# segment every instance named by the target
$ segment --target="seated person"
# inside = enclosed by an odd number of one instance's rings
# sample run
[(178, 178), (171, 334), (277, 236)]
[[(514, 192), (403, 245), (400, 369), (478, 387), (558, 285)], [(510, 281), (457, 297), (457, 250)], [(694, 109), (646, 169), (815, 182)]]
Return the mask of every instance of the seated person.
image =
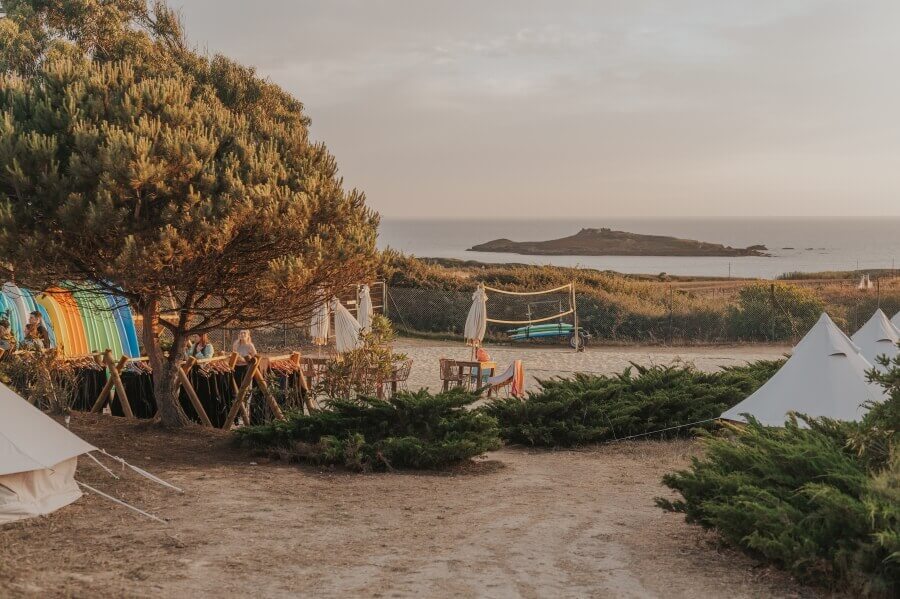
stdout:
[(244, 329), (239, 332), (238, 337), (234, 342), (232, 347), (232, 351), (238, 354), (240, 358), (246, 361), (248, 358), (257, 357), (257, 351), (251, 337), (251, 334), (249, 330)]
[(214, 353), (214, 350), (207, 333), (192, 335), (188, 345), (185, 351), (186, 358), (204, 359), (213, 357)]
[(42, 315), (38, 311), (30, 313), (28, 322), (25, 329), (25, 338), (23, 346), (33, 349), (41, 350), (50, 348), (50, 342), (49, 335), (46, 328), (43, 324)]
[(8, 352), (15, 351), (17, 343), (15, 338), (12, 332), (10, 324), (8, 320), (2, 319), (0, 322), (0, 348)]

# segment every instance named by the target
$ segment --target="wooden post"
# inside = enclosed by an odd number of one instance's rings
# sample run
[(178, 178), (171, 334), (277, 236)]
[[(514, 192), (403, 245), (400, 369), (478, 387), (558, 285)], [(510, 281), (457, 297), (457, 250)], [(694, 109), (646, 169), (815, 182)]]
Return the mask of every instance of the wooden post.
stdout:
[[(234, 371), (238, 361), (240, 358), (236, 352), (232, 352), (229, 358), (228, 364), (232, 374), (231, 379), (232, 390), (237, 398), (239, 392), (239, 388), (234, 376)], [(245, 423), (250, 424), (250, 413), (246, 404), (240, 403), (240, 409), (245, 422)]]
[(120, 375), (121, 369), (127, 361), (127, 358), (123, 356), (118, 363), (113, 361), (111, 350), (107, 349), (103, 355), (104, 362), (110, 372), (110, 378), (113, 383), (116, 395), (124, 413), (127, 418), (135, 418), (123, 384)]
[[(244, 399), (247, 394), (254, 379), (254, 375), (257, 370), (259, 361), (257, 357), (251, 357), (246, 360), (247, 364), (247, 370), (245, 373), (240, 386), (237, 390), (234, 404), (231, 407), (223, 425), (223, 430), (230, 430), (234, 423), (238, 410), (244, 409)], [(247, 421), (249, 425), (249, 417)]]
[(178, 379), (188, 396), (191, 403), (204, 426), (213, 427), (212, 423), (204, 409), (200, 400), (188, 377), (188, 373), (196, 361), (193, 357), (185, 361), (182, 367), (176, 368), (176, 374)]
[(290, 360), (295, 366), (301, 388), (303, 405), (306, 409), (307, 413), (311, 413), (314, 408), (313, 403), (312, 391), (304, 374), (301, 363), (301, 353), (296, 351), (290, 354)]
[(280, 420), (284, 420), (284, 415), (274, 396), (271, 392), (265, 379), (257, 368), (254, 372), (254, 377), (275, 417)]
[[(91, 412), (96, 413), (100, 413), (107, 400), (114, 385), (114, 381), (111, 375), (110, 375), (99, 395), (92, 407)], [(128, 360), (128, 357), (122, 356), (116, 365), (116, 369), (120, 374)]]

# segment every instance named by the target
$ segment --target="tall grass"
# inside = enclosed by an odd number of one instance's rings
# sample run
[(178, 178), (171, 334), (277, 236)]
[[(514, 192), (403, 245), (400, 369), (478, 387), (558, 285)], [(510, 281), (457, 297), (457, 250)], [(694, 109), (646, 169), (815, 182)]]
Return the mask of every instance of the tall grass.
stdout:
[(822, 311), (827, 311), (837, 323), (851, 333), (864, 323), (879, 305), (890, 315), (900, 310), (900, 279), (882, 278), (879, 293), (858, 291), (854, 281), (829, 278), (776, 282), (761, 281), (633, 276), (598, 270), (516, 264), (499, 265), (449, 260), (425, 260), (388, 251), (385, 256), (385, 275), (391, 287), (423, 290), (417, 305), (405, 310), (403, 327), (423, 332), (459, 333), (468, 307), (468, 295), (478, 283), (513, 291), (537, 290), (555, 287), (571, 282), (576, 284), (580, 325), (601, 341), (646, 342), (795, 341), (805, 333)]

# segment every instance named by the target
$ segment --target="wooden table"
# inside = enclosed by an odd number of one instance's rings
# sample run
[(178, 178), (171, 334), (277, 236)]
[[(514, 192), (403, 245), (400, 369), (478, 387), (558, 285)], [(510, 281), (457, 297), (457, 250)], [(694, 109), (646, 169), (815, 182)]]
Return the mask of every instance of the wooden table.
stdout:
[[(468, 384), (467, 378), (471, 379), (474, 378), (476, 390), (482, 385), (485, 372), (490, 377), (494, 376), (497, 366), (496, 362), (492, 361), (454, 361), (453, 366), (462, 381)], [(444, 381), (444, 391), (448, 390), (449, 385), (449, 381)], [(490, 397), (492, 391), (490, 387), (488, 389), (488, 396)]]

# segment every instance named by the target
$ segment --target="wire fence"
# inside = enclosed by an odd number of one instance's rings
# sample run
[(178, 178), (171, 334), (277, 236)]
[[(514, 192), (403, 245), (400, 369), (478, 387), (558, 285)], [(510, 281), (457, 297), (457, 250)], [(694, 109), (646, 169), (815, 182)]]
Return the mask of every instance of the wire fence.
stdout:
[[(593, 292), (576, 293), (578, 325), (598, 342), (639, 342), (681, 344), (701, 343), (796, 342), (811, 328), (824, 309), (847, 333), (853, 333), (866, 322), (880, 306), (890, 317), (900, 310), (900, 285), (886, 289), (859, 291), (853, 281), (829, 281), (818, 286), (810, 284), (730, 284), (724, 289), (685, 290), (673, 285), (666, 287), (651, 301), (622, 294), (617, 296)], [(471, 292), (416, 288), (389, 287), (386, 291), (386, 315), (399, 330), (411, 333), (461, 336), (472, 300)], [(564, 312), (570, 302), (566, 291), (537, 298), (488, 294), (488, 314), (490, 318), (508, 320), (536, 319)], [(488, 324), (486, 336), (488, 340), (509, 340), (515, 326)], [(564, 316), (558, 322), (573, 323), (572, 316)], [(547, 338), (546, 342), (561, 342), (560, 338)]]
[[(859, 290), (856, 280), (794, 281), (771, 284), (757, 282), (717, 281), (685, 286), (661, 284), (652, 299), (623, 292), (617, 294), (575, 289), (579, 329), (589, 333), (595, 343), (659, 343), (682, 345), (701, 343), (796, 342), (811, 328), (824, 309), (847, 334), (855, 333), (880, 307), (890, 318), (900, 310), (900, 278), (892, 278), (873, 289)], [(374, 311), (386, 316), (400, 333), (461, 337), (472, 301), (472, 291), (462, 291), (391, 286), (377, 282), (370, 285)], [(571, 297), (567, 289), (536, 296), (522, 296), (488, 293), (488, 314), (491, 319), (517, 321), (549, 318), (567, 312), (571, 306)], [(270, 352), (293, 349), (312, 351), (309, 327), (292, 323), (254, 329), (251, 334), (258, 351)], [(489, 341), (512, 341), (517, 325), (488, 323), (486, 337)], [(239, 329), (226, 328), (214, 331), (209, 335), (216, 349), (230, 351)], [(557, 336), (528, 339), (533, 343), (568, 343), (570, 334), (563, 332)], [(350, 290), (338, 299), (355, 315), (357, 307), (354, 290)], [(544, 322), (574, 324), (572, 314)]]

